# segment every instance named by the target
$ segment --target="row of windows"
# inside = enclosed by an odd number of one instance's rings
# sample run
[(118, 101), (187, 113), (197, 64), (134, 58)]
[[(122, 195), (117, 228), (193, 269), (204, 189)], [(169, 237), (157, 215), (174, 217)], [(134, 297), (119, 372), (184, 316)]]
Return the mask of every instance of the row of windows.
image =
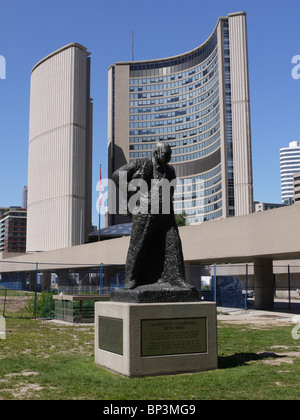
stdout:
[[(175, 213), (179, 214), (183, 212), (187, 215), (188, 219), (188, 222), (192, 221), (190, 220), (191, 216), (197, 216), (197, 217), (202, 215), (205, 216), (203, 212), (203, 208), (188, 208), (190, 209), (181, 210), (183, 209), (176, 210)], [(211, 215), (215, 214), (217, 213), (211, 213)], [(220, 212), (219, 210), (218, 213)]]
[[(191, 176), (193, 177), (181, 178), (177, 179), (177, 186), (176, 191), (180, 191), (180, 187), (181, 187), (198, 183), (200, 181), (206, 180), (205, 181), (205, 188), (212, 185), (217, 182), (218, 182), (218, 176), (216, 179), (215, 176), (221, 173), (221, 165), (218, 166), (211, 171), (199, 175)], [(211, 184), (207, 183), (211, 182)]]
[(196, 84), (191, 86), (183, 87), (176, 89), (163, 91), (159, 91), (151, 93), (130, 93), (129, 96), (130, 99), (146, 99), (161, 97), (168, 97), (173, 96), (173, 98), (166, 98), (164, 99), (170, 102), (174, 99), (174, 95), (184, 94), (188, 92), (189, 93), (189, 97), (193, 97), (197, 96), (206, 91), (214, 84), (218, 76), (217, 70), (214, 75), (211, 72), (211, 76), (207, 77), (206, 84), (201, 87), (195, 86), (199, 84)]
[(217, 211), (217, 212), (205, 215), (194, 217), (188, 217), (188, 223), (191, 224), (198, 224), (203, 222), (217, 219), (222, 217), (222, 210)]
[(196, 76), (193, 78), (186, 79), (186, 82), (180, 81), (175, 82), (153, 85), (135, 86), (131, 86), (128, 93), (137, 92), (166, 92), (167, 97), (171, 94), (167, 92), (172, 92), (172, 94), (177, 93), (177, 94), (186, 92), (197, 88), (202, 86), (207, 83), (210, 78), (214, 75), (218, 68), (217, 64), (213, 62), (212, 70), (211, 68), (209, 72), (205, 70), (202, 74), (203, 74), (203, 78), (201, 80)]
[[(139, 122), (132, 122), (129, 124), (130, 128), (156, 127), (170, 125), (175, 125), (185, 123), (187, 123), (191, 121), (196, 120), (196, 122), (188, 128), (195, 126), (205, 123), (215, 116), (219, 109), (218, 105), (219, 101), (217, 99), (214, 103), (207, 108), (201, 111), (199, 111), (193, 114), (189, 114), (188, 116), (180, 117), (170, 119), (154, 120)], [(211, 111), (215, 108), (215, 109), (212, 113)]]
[[(175, 81), (175, 74), (172, 82), (167, 83), (145, 84), (143, 82), (148, 79), (138, 80), (130, 80), (129, 92), (142, 92), (149, 91), (164, 90), (169, 89), (178, 88), (182, 86), (189, 85), (192, 83), (197, 87), (203, 85), (208, 80), (205, 76), (213, 74), (217, 69), (217, 57), (206, 69), (201, 72), (187, 78), (181, 79), (181, 78)], [(197, 69), (193, 69), (193, 73), (196, 73)], [(143, 83), (142, 85), (139, 83)]]
[(284, 179), (286, 176), (288, 179), (289, 175), (292, 177), (293, 177), (293, 174), (298, 171), (299, 171), (300, 168), (300, 164), (296, 166), (289, 166), (285, 168), (281, 168), (281, 179)]
[[(163, 112), (173, 110), (183, 109), (187, 109), (190, 107), (197, 106), (201, 109), (206, 107), (209, 103), (215, 99), (219, 92), (218, 86), (218, 82), (216, 81), (215, 85), (208, 91), (201, 95), (193, 99), (189, 99), (184, 95), (180, 96), (180, 102), (173, 103), (165, 105), (134, 108), (130, 108), (130, 114), (145, 113)], [(133, 101), (136, 107), (138, 105), (143, 105), (142, 102), (144, 101)], [(153, 101), (148, 101), (149, 105), (153, 105), (157, 102), (154, 99), (153, 104), (149, 103)], [(188, 110), (192, 113), (193, 111)]]
[[(292, 178), (293, 180), (293, 176), (295, 172), (295, 170), (291, 170), (287, 171), (287, 170), (281, 173), (281, 181), (284, 182), (285, 180), (289, 180), (289, 182)], [(299, 167), (298, 170), (296, 171), (299, 171)]]
[[(174, 204), (174, 210), (176, 213), (180, 211), (181, 213), (186, 212), (187, 212), (189, 207), (191, 207), (195, 208), (196, 206), (195, 202), (193, 201), (186, 203), (185, 202)], [(201, 207), (200, 211), (203, 213), (209, 213), (215, 210), (222, 208), (222, 200), (220, 200), (220, 201), (210, 205), (206, 206), (201, 206)], [(200, 202), (202, 200), (196, 200)]]
[(22, 216), (16, 217), (12, 217), (9, 215), (3, 215), (0, 221), (0, 223), (26, 223), (27, 218), (26, 215), (23, 218)]
[(2, 237), (6, 236), (10, 233), (15, 232), (24, 232), (26, 235), (26, 229), (22, 228), (23, 229), (6, 230), (8, 229), (4, 230), (1, 230), (0, 232), (0, 236)]
[(0, 248), (0, 251), (9, 252), (24, 252), (26, 248), (25, 244), (19, 243), (17, 244), (11, 245)]
[(297, 155), (293, 155), (296, 157), (287, 156), (283, 156), (280, 158), (280, 162), (281, 164), (288, 163), (292, 161), (299, 161), (300, 163), (300, 153)]
[(201, 64), (186, 71), (165, 76), (146, 78), (141, 79), (141, 78), (136, 79), (132, 78), (130, 80), (130, 85), (148, 84), (157, 83), (170, 82), (172, 81), (184, 79), (202, 71), (203, 69), (207, 68), (210, 64), (215, 58), (217, 54), (218, 50), (217, 47), (216, 47), (208, 59), (201, 63)]
[(183, 208), (198, 207), (202, 207), (220, 200), (222, 196), (222, 192), (221, 191), (216, 194), (210, 196), (206, 198), (198, 198), (193, 200), (187, 201), (189, 200), (183, 200), (175, 202), (174, 203), (174, 209)]
[(189, 181), (189, 179), (181, 179), (177, 180), (177, 184), (176, 189), (174, 195), (174, 200), (176, 200), (178, 195), (179, 199), (183, 194), (187, 193), (194, 192), (200, 189), (200, 190), (204, 190), (220, 183), (221, 179), (221, 174), (220, 174), (215, 177), (209, 180), (210, 181), (205, 181), (201, 178), (197, 181), (195, 183), (191, 183), (182, 185), (183, 184), (179, 181)]
[[(175, 155), (172, 156), (171, 163), (176, 163), (185, 161), (190, 160), (198, 159), (208, 155), (212, 153), (220, 147), (220, 140), (217, 141), (217, 142), (210, 147), (204, 150), (199, 151), (192, 153), (177, 156)], [(151, 158), (152, 154), (152, 150), (151, 152), (145, 152), (130, 152), (130, 159), (132, 160), (146, 158)]]
[[(219, 184), (207, 190), (202, 189), (192, 192), (183, 193), (180, 197), (178, 194), (174, 197), (174, 203), (189, 200), (194, 200), (211, 196), (214, 196), (217, 192), (221, 190), (221, 183), (219, 183)], [(212, 200), (209, 202), (211, 202), (216, 200)]]
[(130, 77), (143, 77), (160, 76), (168, 74), (180, 72), (194, 67), (198, 64), (204, 62), (213, 52), (217, 45), (217, 34), (216, 31), (211, 38), (206, 44), (195, 51), (187, 55), (176, 58), (171, 58), (164, 61), (158, 61), (145, 63), (133, 64), (130, 67)]
[[(172, 158), (176, 155), (178, 155), (186, 153), (194, 152), (194, 151), (206, 149), (209, 145), (214, 144), (212, 140), (212, 139), (199, 143), (198, 143), (191, 145), (186, 145), (183, 147), (172, 148)], [(130, 150), (133, 151), (147, 151), (155, 149), (156, 143), (151, 144), (147, 143), (145, 144), (140, 144), (130, 145)], [(214, 140), (219, 142), (219, 136), (218, 134), (213, 137)], [(171, 147), (172, 147), (171, 143), (169, 143)]]
[(300, 148), (298, 147), (296, 148), (288, 148), (280, 149), (280, 156), (286, 155), (287, 156), (299, 156), (300, 150)]
[(206, 96), (205, 100), (201, 99), (197, 101), (182, 102), (181, 106), (178, 106), (170, 109), (177, 109), (174, 111), (169, 112), (161, 113), (163, 112), (158, 113), (155, 111), (162, 111), (160, 107), (150, 108), (130, 108), (130, 114), (143, 114), (141, 115), (130, 115), (130, 120), (134, 118), (136, 120), (143, 120), (163, 118), (168, 118), (181, 115), (191, 114), (204, 109), (210, 105), (214, 101), (218, 98), (219, 92), (218, 87), (214, 92), (212, 89), (208, 96)]
[[(163, 134), (181, 131), (186, 131), (186, 136), (192, 136), (204, 132), (208, 130), (212, 127), (220, 120), (219, 112), (210, 122), (203, 126), (201, 121), (195, 121), (197, 122), (163, 128), (152, 128), (148, 127), (144, 129), (130, 130), (130, 136), (135, 135), (152, 135)], [(218, 111), (218, 109), (213, 112), (214, 116)], [(202, 127), (195, 128), (197, 125)], [(194, 128), (193, 131), (189, 129)], [(212, 131), (211, 135), (214, 133)]]
[[(166, 135), (152, 136), (130, 137), (130, 144), (140, 143), (140, 142), (144, 143), (151, 142), (168, 141), (171, 147), (177, 147), (198, 142), (201, 142), (208, 139), (210, 143), (213, 143), (219, 134), (218, 131), (220, 127), (219, 121), (214, 128), (208, 132), (196, 136), (197, 132), (194, 130), (188, 133), (190, 137), (187, 137), (187, 132), (179, 133), (173, 133)], [(217, 133), (211, 139), (210, 137), (215, 133)], [(170, 141), (175, 140), (177, 141)]]

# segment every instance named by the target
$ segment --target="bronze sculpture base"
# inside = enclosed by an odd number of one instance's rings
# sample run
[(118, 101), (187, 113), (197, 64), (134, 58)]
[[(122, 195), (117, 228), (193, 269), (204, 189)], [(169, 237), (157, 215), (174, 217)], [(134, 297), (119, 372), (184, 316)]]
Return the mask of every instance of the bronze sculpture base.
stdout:
[(112, 293), (111, 291), (110, 300), (116, 302), (141, 303), (175, 302), (198, 302), (199, 300), (198, 294), (196, 288), (187, 288), (176, 286), (171, 286), (168, 284), (161, 284), (154, 284), (141, 286), (131, 289), (121, 288), (115, 289)]

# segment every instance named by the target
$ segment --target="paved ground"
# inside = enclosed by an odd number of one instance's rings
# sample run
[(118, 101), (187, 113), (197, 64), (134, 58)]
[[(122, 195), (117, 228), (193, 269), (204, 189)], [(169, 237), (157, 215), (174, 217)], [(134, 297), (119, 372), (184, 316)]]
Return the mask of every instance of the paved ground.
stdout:
[(249, 309), (247, 310), (230, 308), (218, 307), (218, 320), (233, 323), (247, 323), (261, 325), (277, 324), (278, 325), (300, 324), (300, 300), (292, 300), (291, 304), (289, 309), (287, 300), (281, 300), (277, 299), (279, 300), (275, 300), (274, 309), (269, 311), (263, 310)]

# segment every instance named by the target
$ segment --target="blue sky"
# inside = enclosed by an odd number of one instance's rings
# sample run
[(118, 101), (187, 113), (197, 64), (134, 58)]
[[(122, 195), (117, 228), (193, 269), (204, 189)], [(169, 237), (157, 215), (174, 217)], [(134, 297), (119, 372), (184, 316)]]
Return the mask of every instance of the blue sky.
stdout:
[(266, 0), (236, 1), (214, 0), (210, 2), (199, 0), (108, 0), (51, 0), (0, 0), (0, 54), (6, 59), (6, 80), (0, 80), (0, 206), (21, 205), (23, 185), (27, 182), (30, 76), (32, 67), (46, 55), (71, 42), (77, 42), (85, 46), (91, 53), (92, 64), (91, 85), (91, 95), (94, 101), (93, 196), (93, 223), (98, 224), (96, 205), (99, 164), (102, 164), (102, 177), (106, 176), (107, 158), (107, 69), (113, 62), (131, 60), (132, 28), (134, 32), (134, 59), (139, 60), (166, 57), (179, 54), (195, 48), (207, 39), (215, 27), (219, 16), (238, 11), (247, 11), (250, 82), (251, 118), (254, 189), (254, 198), (259, 201), (281, 202), (280, 182), (279, 149), (287, 146), (290, 141), (300, 140), (299, 110), (300, 106), (300, 80), (292, 79), (292, 57), (300, 54), (300, 2), (292, 0), (283, 2)]

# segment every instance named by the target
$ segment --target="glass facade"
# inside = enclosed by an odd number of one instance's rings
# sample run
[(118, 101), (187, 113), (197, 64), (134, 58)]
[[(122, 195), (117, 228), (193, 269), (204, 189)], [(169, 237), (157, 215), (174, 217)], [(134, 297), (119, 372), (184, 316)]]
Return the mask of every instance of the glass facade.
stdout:
[(291, 204), (294, 200), (294, 174), (300, 171), (300, 142), (291, 142), (288, 148), (284, 148), (280, 149), (280, 159), (281, 181), (281, 186), (282, 204)]
[(7, 209), (0, 218), (0, 252), (7, 252), (26, 253), (26, 223), (27, 213), (25, 209)]
[[(126, 162), (150, 157), (157, 142), (168, 142), (172, 148), (172, 163), (177, 173), (177, 186), (174, 196), (174, 208), (176, 213), (185, 213), (189, 224), (237, 215), (235, 184), (246, 185), (234, 172), (237, 158), (234, 154), (232, 103), (232, 59), (235, 67), (246, 65), (239, 53), (234, 55), (235, 61), (231, 56), (231, 43), (239, 47), (246, 58), (245, 45), (240, 39), (231, 40), (229, 18), (220, 18), (214, 32), (206, 42), (194, 50), (177, 56), (147, 61), (115, 63), (110, 69), (111, 85), (110, 112), (111, 130), (109, 130), (109, 149), (113, 150), (111, 162), (112, 168), (111, 173)], [(232, 15), (232, 22), (240, 28), (245, 28), (244, 13)], [(247, 156), (251, 139), (246, 132), (245, 138), (246, 150), (244, 145), (240, 146), (239, 156)], [(241, 125), (244, 131), (250, 126), (249, 113), (246, 112)], [(248, 85), (248, 73), (245, 71), (246, 85)], [(251, 165), (249, 158), (245, 164)]]
[[(212, 154), (221, 147), (220, 140), (220, 111), (217, 33), (215, 32), (207, 44), (185, 56), (180, 58), (157, 63), (150, 63), (130, 66), (129, 94), (130, 106), (129, 137), (130, 161), (152, 156), (152, 151), (158, 141), (167, 141), (172, 148), (172, 164), (202, 159)], [(220, 162), (213, 169), (201, 174), (197, 174), (187, 177), (179, 177), (174, 197), (174, 209), (176, 213), (186, 213), (188, 223), (197, 223), (222, 217), (221, 167)]]

